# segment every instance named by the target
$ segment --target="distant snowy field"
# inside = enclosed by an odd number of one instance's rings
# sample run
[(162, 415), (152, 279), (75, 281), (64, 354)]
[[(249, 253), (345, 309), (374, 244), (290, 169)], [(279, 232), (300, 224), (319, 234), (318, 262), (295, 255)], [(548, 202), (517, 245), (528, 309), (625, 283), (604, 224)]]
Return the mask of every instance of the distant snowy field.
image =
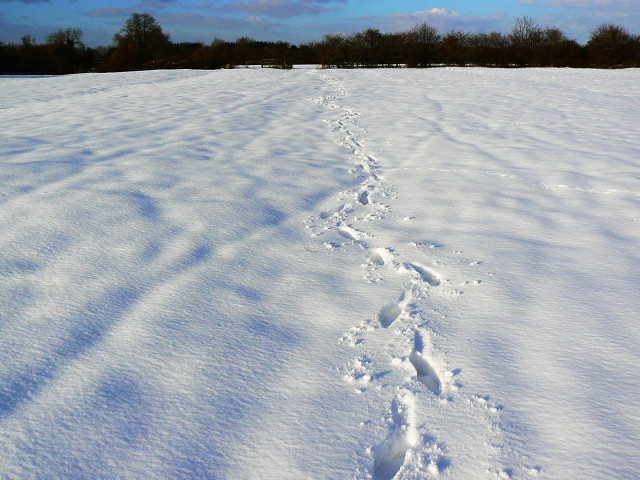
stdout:
[(0, 78), (0, 479), (122, 478), (135, 479), (479, 479), (483, 478), (636, 479), (640, 477), (640, 94), (640, 71), (439, 69), (434, 70), (305, 70), (164, 71), (40, 78)]

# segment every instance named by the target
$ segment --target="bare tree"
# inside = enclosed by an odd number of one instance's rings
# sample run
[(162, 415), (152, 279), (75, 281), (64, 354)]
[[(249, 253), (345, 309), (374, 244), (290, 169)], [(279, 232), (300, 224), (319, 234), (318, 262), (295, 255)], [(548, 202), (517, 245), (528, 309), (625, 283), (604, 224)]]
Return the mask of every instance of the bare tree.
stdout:
[(563, 32), (558, 28), (552, 27), (548, 27), (543, 30), (543, 40), (544, 44), (552, 47), (565, 45), (569, 40)]
[(358, 64), (362, 66), (374, 66), (382, 62), (382, 51), (384, 40), (383, 34), (377, 29), (370, 28), (363, 32), (352, 34), (349, 39), (350, 47), (353, 59)]
[(65, 48), (69, 51), (73, 51), (74, 47), (83, 45), (82, 41), (83, 33), (81, 28), (68, 28), (63, 30), (62, 29), (48, 35), (47, 39), (47, 43), (51, 45), (60, 46)]
[(409, 33), (409, 41), (415, 52), (415, 59), (417, 64), (421, 66), (429, 66), (434, 63), (437, 51), (442, 41), (442, 36), (436, 27), (423, 22), (414, 27)]
[(347, 41), (341, 34), (325, 34), (322, 41), (319, 45), (319, 56), (323, 65), (328, 67), (341, 65), (349, 60), (347, 50)]
[(622, 66), (629, 61), (632, 56), (631, 52), (631, 48), (634, 41), (633, 37), (627, 30), (620, 26), (608, 23), (599, 26), (591, 32), (587, 46), (592, 62), (597, 65), (610, 67), (615, 66)]
[(84, 51), (84, 46), (82, 42), (83, 31), (79, 28), (65, 28), (57, 31), (48, 35), (47, 39), (47, 43), (51, 48), (51, 58), (55, 59), (56, 69), (61, 73), (66, 73), (79, 68), (79, 56), (80, 50)]
[(114, 35), (114, 39), (118, 46), (126, 48), (132, 46), (135, 48), (137, 57), (141, 61), (145, 61), (159, 49), (169, 43), (169, 36), (164, 33), (154, 17), (146, 13), (142, 14), (134, 13), (126, 22), (120, 31)]
[(602, 24), (590, 33), (590, 37), (588, 43), (589, 46), (602, 48), (606, 50), (610, 50), (624, 46), (631, 42), (633, 39), (627, 30), (620, 26), (612, 24)]
[(536, 20), (531, 17), (525, 17), (517, 17), (515, 23), (510, 35), (511, 43), (517, 46), (534, 47), (541, 45), (544, 37), (543, 31)]
[(543, 31), (543, 35), (542, 46), (539, 48), (538, 57), (540, 65), (561, 67), (570, 66), (579, 66), (583, 64), (584, 55), (582, 54), (583, 48), (574, 40), (568, 38), (559, 28), (551, 27), (546, 27)]
[(31, 35), (25, 35), (21, 37), (21, 44), (24, 49), (31, 48), (35, 46), (35, 41)]
[(452, 31), (444, 35), (442, 47), (444, 60), (447, 65), (464, 65), (468, 62), (465, 53), (468, 52), (470, 41), (470, 35), (460, 31)]

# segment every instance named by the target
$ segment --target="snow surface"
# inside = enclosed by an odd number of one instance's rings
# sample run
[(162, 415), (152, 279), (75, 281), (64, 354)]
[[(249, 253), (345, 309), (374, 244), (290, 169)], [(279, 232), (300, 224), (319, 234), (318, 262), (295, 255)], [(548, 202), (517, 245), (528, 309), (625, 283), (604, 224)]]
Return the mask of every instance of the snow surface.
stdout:
[(523, 478), (579, 479), (640, 477), (640, 214), (640, 71), (439, 69), (326, 71), (309, 68), (290, 71), (257, 70), (144, 72), (40, 78), (0, 77), (0, 478), (427, 479)]

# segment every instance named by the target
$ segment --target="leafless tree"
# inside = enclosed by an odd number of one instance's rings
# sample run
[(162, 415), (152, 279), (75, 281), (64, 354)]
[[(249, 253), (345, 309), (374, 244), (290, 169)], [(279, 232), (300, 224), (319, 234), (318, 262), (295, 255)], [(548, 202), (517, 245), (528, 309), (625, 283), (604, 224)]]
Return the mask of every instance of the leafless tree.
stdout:
[(635, 42), (633, 37), (627, 30), (620, 26), (608, 23), (599, 26), (591, 32), (589, 40), (586, 46), (591, 58), (592, 62), (599, 66), (612, 67), (622, 66), (631, 61), (631, 66), (636, 62), (631, 60), (634, 56), (631, 51)]
[(412, 51), (415, 55), (415, 60), (418, 66), (429, 66), (436, 61), (436, 53), (442, 42), (442, 36), (436, 27), (423, 22), (414, 27), (409, 33), (409, 41)]
[(540, 45), (544, 37), (543, 32), (536, 20), (531, 17), (517, 17), (515, 23), (510, 35), (511, 43), (517, 46), (532, 47), (536, 47)]
[(626, 45), (632, 41), (632, 37), (627, 30), (620, 26), (612, 24), (601, 24), (590, 33), (590, 37), (588, 43), (589, 46), (602, 48), (606, 50), (611, 50)]
[(164, 33), (154, 17), (146, 13), (142, 14), (138, 13), (133, 13), (119, 32), (115, 34), (114, 39), (118, 46), (126, 48), (132, 46), (135, 48), (137, 57), (141, 61), (145, 61), (155, 53), (160, 48), (169, 43), (169, 36)]
[(84, 45), (82, 43), (83, 31), (79, 28), (68, 28), (63, 30), (61, 29), (56, 32), (49, 34), (47, 38), (47, 44), (64, 47), (71, 52), (76, 46)]
[(543, 31), (543, 40), (544, 44), (552, 47), (565, 45), (569, 40), (564, 33), (558, 28), (547, 27)]
[(30, 35), (25, 35), (21, 37), (21, 45), (23, 49), (26, 49), (31, 48), (35, 46), (35, 42), (34, 38)]

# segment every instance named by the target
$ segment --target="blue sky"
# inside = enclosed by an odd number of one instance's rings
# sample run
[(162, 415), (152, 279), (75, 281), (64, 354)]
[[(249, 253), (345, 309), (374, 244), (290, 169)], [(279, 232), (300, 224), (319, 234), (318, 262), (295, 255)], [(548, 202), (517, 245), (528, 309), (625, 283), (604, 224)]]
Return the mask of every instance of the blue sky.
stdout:
[(621, 25), (634, 34), (640, 33), (640, 0), (506, 0), (487, 2), (464, 0), (399, 0), (393, 1), (373, 0), (73, 0), (0, 0), (0, 42), (18, 42), (23, 35), (31, 34), (38, 42), (44, 41), (47, 34), (60, 28), (79, 27), (83, 30), (85, 43), (90, 46), (109, 45), (113, 36), (133, 12), (151, 13), (174, 41), (199, 41), (210, 43), (215, 37), (230, 40), (245, 36), (261, 40), (283, 40), (298, 43), (321, 39), (324, 33), (343, 33), (363, 30), (370, 27), (386, 32), (405, 30), (422, 21), (435, 25), (443, 32), (455, 29), (466, 31), (509, 31), (516, 17), (531, 16), (537, 19), (541, 26), (560, 27), (569, 37), (585, 43), (591, 30), (605, 21)]

